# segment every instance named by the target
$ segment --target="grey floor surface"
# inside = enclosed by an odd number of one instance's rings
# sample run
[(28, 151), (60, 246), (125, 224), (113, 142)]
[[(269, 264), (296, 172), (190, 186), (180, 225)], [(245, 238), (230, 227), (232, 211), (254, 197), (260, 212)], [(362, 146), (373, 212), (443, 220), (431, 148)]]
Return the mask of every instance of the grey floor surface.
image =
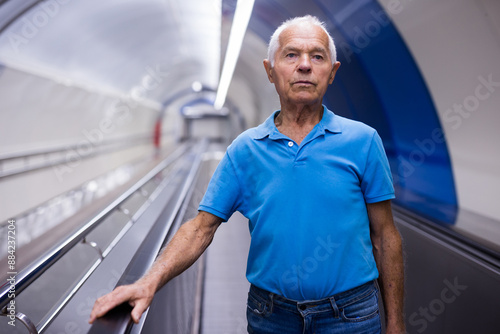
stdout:
[(236, 212), (230, 220), (219, 227), (212, 243), (207, 250), (206, 267), (202, 315), (201, 334), (246, 334), (246, 303), (249, 284), (245, 276), (246, 264), (250, 240), (247, 219)]

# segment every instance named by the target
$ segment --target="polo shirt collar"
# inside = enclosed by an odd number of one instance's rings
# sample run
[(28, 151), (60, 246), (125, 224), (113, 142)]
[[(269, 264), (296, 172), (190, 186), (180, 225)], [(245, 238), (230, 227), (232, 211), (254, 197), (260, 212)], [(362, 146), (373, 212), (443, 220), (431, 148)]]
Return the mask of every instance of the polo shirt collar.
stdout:
[[(275, 117), (281, 110), (277, 110), (270, 115), (266, 120), (266, 121), (257, 127), (254, 133), (253, 139), (259, 140), (268, 137), (273, 140), (282, 139), (287, 139), (289, 138), (279, 132), (274, 122)], [(318, 123), (313, 131), (317, 131), (319, 135), (323, 134), (327, 131), (333, 133), (341, 133), (342, 129), (341, 124), (337, 116), (323, 105), (323, 115), (322, 120)]]

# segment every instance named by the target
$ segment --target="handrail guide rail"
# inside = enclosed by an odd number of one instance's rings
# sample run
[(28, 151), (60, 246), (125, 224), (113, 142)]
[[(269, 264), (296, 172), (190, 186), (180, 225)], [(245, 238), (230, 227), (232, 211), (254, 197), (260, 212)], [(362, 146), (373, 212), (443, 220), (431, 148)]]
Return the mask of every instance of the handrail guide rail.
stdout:
[[(155, 224), (151, 229), (122, 275), (116, 286), (130, 284), (143, 275), (149, 268), (157, 257), (163, 246), (168, 233), (174, 224), (178, 223), (183, 217), (190, 191), (194, 186), (203, 159), (203, 155), (199, 154), (194, 162), (178, 197), (171, 210), (171, 214), (165, 223), (163, 220), (161, 224)], [(129, 333), (134, 325), (130, 315), (131, 307), (126, 302), (107, 314), (103, 317), (96, 320), (87, 334)], [(142, 320), (137, 326), (142, 326), (147, 315), (143, 315)]]
[[(161, 162), (153, 169), (97, 215), (80, 228), (74, 232), (67, 238), (56, 245), (38, 259), (17, 274), (15, 286), (17, 296), (30, 284), (47, 270), (74, 246), (80, 242), (124, 201), (142, 187), (150, 180), (168, 166), (175, 161), (187, 151), (190, 145), (183, 145)], [(10, 284), (4, 283), (0, 288), (0, 309), (5, 308), (10, 301), (9, 295)]]

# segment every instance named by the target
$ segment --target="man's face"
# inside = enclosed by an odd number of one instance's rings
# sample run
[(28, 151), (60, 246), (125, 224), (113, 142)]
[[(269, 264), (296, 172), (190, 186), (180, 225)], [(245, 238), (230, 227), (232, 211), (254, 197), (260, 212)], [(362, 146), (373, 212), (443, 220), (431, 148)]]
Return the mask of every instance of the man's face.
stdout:
[(339, 61), (332, 65), (329, 49), (329, 42), (327, 34), (319, 27), (304, 24), (299, 25), (295, 25), (284, 30), (279, 37), (280, 45), (276, 53), (273, 68), (268, 59), (263, 62), (270, 82), (274, 83), (282, 104), (289, 105), (309, 105), (320, 104), (329, 84), (332, 84), (336, 71), (340, 65)]

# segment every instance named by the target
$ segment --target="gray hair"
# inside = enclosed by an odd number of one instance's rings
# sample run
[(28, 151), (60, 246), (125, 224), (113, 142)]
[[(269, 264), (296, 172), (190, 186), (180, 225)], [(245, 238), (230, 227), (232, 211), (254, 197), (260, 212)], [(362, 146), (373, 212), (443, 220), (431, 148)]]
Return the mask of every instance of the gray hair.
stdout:
[(336, 63), (336, 48), (333, 39), (326, 29), (325, 23), (320, 21), (317, 17), (309, 15), (304, 16), (292, 18), (285, 21), (277, 28), (271, 37), (268, 48), (268, 59), (273, 67), (274, 65), (274, 58), (277, 51), (279, 47), (279, 37), (282, 32), (286, 29), (294, 25), (302, 23), (308, 23), (312, 25), (320, 27), (327, 34), (329, 41), (329, 47), (332, 64)]

